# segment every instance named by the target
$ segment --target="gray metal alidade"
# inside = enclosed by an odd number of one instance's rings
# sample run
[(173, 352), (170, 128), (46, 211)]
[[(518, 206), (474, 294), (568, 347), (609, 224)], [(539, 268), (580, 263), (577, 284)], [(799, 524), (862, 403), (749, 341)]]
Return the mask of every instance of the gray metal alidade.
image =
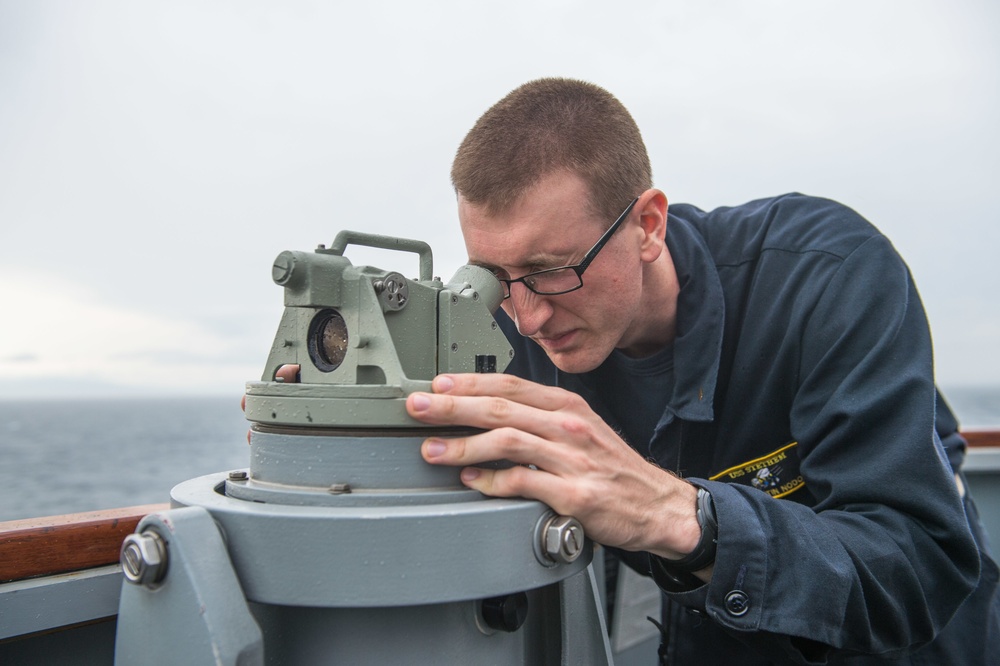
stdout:
[[(535, 501), (489, 498), (460, 484), (458, 468), (427, 465), (419, 455), (424, 438), (475, 432), (427, 426), (408, 417), (404, 404), (409, 393), (429, 390), (431, 378), (442, 372), (495, 372), (504, 370), (513, 352), (492, 316), (502, 299), (500, 284), (490, 272), (474, 266), (463, 266), (447, 285), (432, 276), (432, 250), (423, 242), (341, 231), (330, 248), (279, 254), (271, 274), (285, 292), (285, 308), (261, 381), (247, 383), (246, 416), (252, 422), (249, 469), (211, 475), (181, 483), (171, 491), (172, 510), (147, 516), (122, 546), (122, 563), (126, 578), (120, 601), (116, 663), (253, 664), (377, 663), (610, 664), (611, 656), (590, 559), (592, 550), (579, 523)], [(408, 279), (396, 272), (354, 265), (343, 255), (351, 244), (414, 252), (420, 256), (420, 279)], [(300, 382), (279, 382), (278, 369), (298, 364)]]

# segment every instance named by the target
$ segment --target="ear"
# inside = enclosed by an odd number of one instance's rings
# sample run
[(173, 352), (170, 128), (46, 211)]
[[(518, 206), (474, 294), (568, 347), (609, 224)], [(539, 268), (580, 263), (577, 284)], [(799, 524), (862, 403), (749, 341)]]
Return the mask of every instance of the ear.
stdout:
[(648, 263), (656, 260), (665, 249), (665, 243), (664, 239), (667, 221), (668, 201), (666, 196), (662, 191), (655, 189), (649, 189), (641, 195), (635, 207), (639, 216), (639, 225), (643, 233), (643, 237), (641, 245), (641, 260)]

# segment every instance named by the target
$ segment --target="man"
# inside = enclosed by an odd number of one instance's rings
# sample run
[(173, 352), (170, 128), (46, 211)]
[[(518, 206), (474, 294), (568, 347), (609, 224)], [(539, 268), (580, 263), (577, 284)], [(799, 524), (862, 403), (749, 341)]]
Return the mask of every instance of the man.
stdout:
[[(619, 101), (599, 87), (573, 80), (543, 78), (514, 90), (481, 117), (458, 149), (452, 172), (469, 262), (489, 268), (501, 280), (507, 297), (498, 316), (517, 353), (507, 375), (454, 375), (435, 378), (432, 393), (411, 394), (406, 406), (413, 417), (431, 424), (476, 426), (486, 431), (470, 437), (426, 440), (421, 453), (430, 464), (459, 465), (465, 485), (493, 496), (534, 498), (580, 520), (589, 535), (653, 577), (664, 592), (661, 658), (665, 663), (826, 663), (854, 657), (849, 663), (980, 663), (988, 652), (987, 621), (995, 590), (995, 566), (976, 591), (980, 606), (961, 605), (978, 581), (980, 559), (944, 449), (935, 430), (935, 402), (930, 337), (923, 310), (908, 271), (887, 240), (855, 213), (833, 202), (793, 194), (711, 212), (668, 203), (664, 193), (653, 188), (649, 161), (637, 126)], [(522, 464), (502, 471), (475, 466), (498, 458)], [(960, 606), (969, 618), (947, 624)]]

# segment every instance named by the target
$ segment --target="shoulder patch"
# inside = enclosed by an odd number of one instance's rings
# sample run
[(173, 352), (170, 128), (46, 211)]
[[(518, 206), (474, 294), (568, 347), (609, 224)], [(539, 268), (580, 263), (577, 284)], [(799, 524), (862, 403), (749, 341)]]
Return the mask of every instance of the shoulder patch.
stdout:
[(734, 466), (710, 477), (710, 480), (737, 483), (754, 487), (776, 498), (784, 497), (805, 486), (805, 482), (799, 471), (798, 455), (795, 449), (799, 444), (796, 440), (774, 451), (762, 456)]

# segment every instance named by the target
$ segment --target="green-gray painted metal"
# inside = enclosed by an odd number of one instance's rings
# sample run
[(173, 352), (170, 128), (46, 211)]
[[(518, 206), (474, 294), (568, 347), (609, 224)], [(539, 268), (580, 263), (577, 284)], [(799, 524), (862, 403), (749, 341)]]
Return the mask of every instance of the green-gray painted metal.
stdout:
[[(359, 573), (358, 560), (346, 564), (321, 558), (300, 535), (288, 540), (268, 529), (274, 525), (258, 521), (253, 526), (276, 541), (271, 550), (283, 554), (282, 562), (242, 560), (236, 554), (260, 555), (268, 550), (259, 543), (251, 547), (231, 538), (233, 523), (224, 518), (216, 525), (220, 513), (191, 506), (154, 514), (141, 521), (138, 531), (154, 529), (166, 540), (170, 570), (156, 589), (126, 583), (122, 586), (116, 652), (116, 664), (319, 664), (330, 663), (371, 664), (398, 663), (419, 664), (462, 663), (474, 655), (488, 655), (489, 663), (507, 665), (607, 665), (612, 663), (592, 568), (566, 567), (560, 571), (561, 580), (538, 586), (528, 577), (508, 575), (507, 590), (528, 592), (528, 610), (525, 624), (511, 634), (484, 626), (478, 597), (433, 603), (433, 583), (421, 604), (406, 604), (398, 573), (367, 581), (385, 593), (383, 606), (312, 605), (300, 589), (294, 603), (261, 600), (253, 591), (253, 581), (259, 574), (299, 589), (295, 571), (307, 571), (320, 586), (326, 578), (347, 578)], [(435, 577), (456, 564), (453, 560), (426, 561), (418, 551), (400, 566), (413, 577)], [(505, 554), (471, 553), (463, 567), (487, 569), (502, 561)]]
[(449, 490), (453, 491), (465, 489), (459, 478), (460, 470), (456, 467), (427, 465), (420, 453), (420, 447), (427, 433), (384, 430), (368, 435), (347, 433), (324, 435), (322, 430), (299, 429), (302, 434), (290, 434), (255, 431), (251, 433), (250, 477), (252, 482), (273, 485), (289, 485), (314, 489), (324, 493), (334, 483), (347, 483), (356, 494), (396, 491)]
[[(481, 368), (481, 359), (492, 356), (495, 371), (503, 371), (514, 353), (491, 315), (503, 300), (500, 284), (490, 272), (477, 266), (463, 266), (446, 286), (432, 277), (431, 252), (425, 243), (352, 232), (340, 232), (332, 249), (320, 248), (314, 252), (284, 251), (274, 260), (271, 277), (284, 289), (285, 308), (260, 382), (247, 383), (246, 415), (249, 420), (266, 424), (353, 427), (426, 427), (407, 416), (404, 404), (407, 394), (429, 390), (432, 377), (445, 372), (473, 372)], [(421, 279), (408, 280), (397, 273), (365, 266), (355, 267), (342, 253), (349, 244), (415, 251), (421, 256)], [(332, 312), (342, 319), (345, 330), (341, 360), (328, 364), (315, 353), (316, 332), (314, 322)], [(273, 381), (279, 367), (291, 364), (300, 365), (301, 383), (287, 384)], [(406, 290), (405, 302), (385, 300), (387, 281)]]
[(251, 465), (246, 479), (227, 481), (225, 495), (244, 500), (295, 505), (332, 506), (384, 506), (462, 502), (483, 499), (481, 494), (462, 485), (457, 467), (426, 465), (420, 454), (420, 446), (428, 432), (382, 429), (370, 434), (300, 428), (294, 433), (251, 432)]
[(598, 626), (596, 617), (590, 617), (575, 604), (591, 602), (595, 595), (592, 572), (587, 569), (558, 584), (527, 591), (528, 609), (524, 624), (515, 632), (496, 631), (482, 625), (480, 603), (473, 601), (426, 605), (352, 609), (283, 607), (252, 605), (263, 630), (269, 652), (273, 644), (286, 664), (408, 664), (425, 665), (483, 663), (500, 666), (605, 665), (612, 663), (607, 648), (598, 641), (587, 640), (581, 635)]
[[(339, 255), (343, 255), (349, 244), (359, 245), (390, 250), (406, 251), (417, 253), (419, 257), (420, 280), (426, 281), (432, 279), (433, 271), (432, 251), (429, 245), (422, 241), (392, 237), (348, 230), (343, 230), (337, 234), (333, 243), (325, 252)], [(317, 251), (324, 252), (323, 247)]]
[(486, 598), (556, 583), (584, 569), (590, 560), (589, 542), (584, 555), (570, 565), (546, 566), (535, 555), (538, 522), (549, 510), (544, 504), (531, 500), (483, 499), (424, 505), (370, 506), (301, 506), (243, 501), (216, 491), (226, 485), (228, 474), (220, 473), (187, 481), (173, 488), (171, 499), (174, 505), (206, 507), (221, 528), (247, 598), (256, 602), (295, 606), (358, 607), (414, 605)]
[(100, 618), (113, 616), (117, 613), (119, 592), (122, 578), (119, 565), (114, 565), (52, 576), (29, 579), (0, 584), (0, 640), (90, 621)]
[(487, 664), (499, 666), (550, 665), (559, 663), (559, 635), (545, 625), (545, 614), (555, 610), (554, 617), (558, 618), (558, 608), (545, 603), (552, 595), (547, 589), (529, 592), (529, 615), (524, 626), (515, 633), (497, 632), (488, 634), (480, 630), (476, 623), (477, 605), (474, 601), (402, 607), (348, 609), (330, 608), (254, 607), (263, 628), (268, 651), (274, 644), (288, 664), (369, 664), (373, 665), (394, 664), (439, 666), (455, 664)]
[(136, 533), (153, 530), (165, 540), (168, 563), (167, 575), (155, 589), (126, 582), (122, 583), (116, 641), (115, 665), (151, 664), (228, 665), (252, 666), (263, 663), (263, 641), (260, 629), (250, 612), (218, 529), (209, 513), (201, 507), (188, 507), (149, 515), (139, 522)]
[(565, 581), (560, 586), (560, 616), (562, 653), (560, 663), (564, 666), (579, 664), (613, 664), (613, 658), (608, 638), (608, 634), (594, 572), (592, 567), (588, 567), (583, 573)]

